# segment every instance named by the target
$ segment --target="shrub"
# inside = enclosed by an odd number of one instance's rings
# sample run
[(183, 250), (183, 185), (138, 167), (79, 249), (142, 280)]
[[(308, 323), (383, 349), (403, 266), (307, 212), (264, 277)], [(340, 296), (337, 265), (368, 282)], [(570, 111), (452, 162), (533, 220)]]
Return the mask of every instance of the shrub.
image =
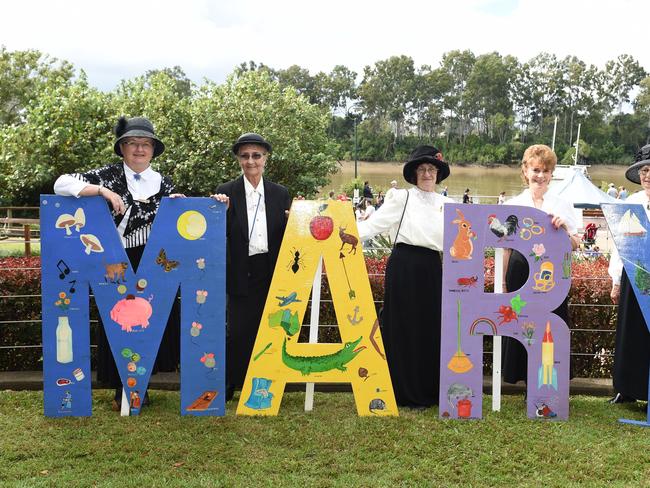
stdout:
[[(579, 377), (610, 377), (616, 323), (616, 308), (612, 306), (609, 296), (611, 282), (607, 274), (608, 260), (602, 256), (595, 259), (574, 258), (572, 269), (572, 286), (569, 294), (574, 374)], [(4, 298), (0, 312), (0, 321), (27, 321), (24, 323), (0, 324), (0, 346), (31, 345), (40, 344), (40, 323), (28, 323), (40, 320), (40, 296), (28, 297), (23, 295), (40, 295), (40, 258), (0, 258), (0, 296), (13, 295), (17, 298)], [(7, 349), (0, 357), (0, 370), (9, 371), (41, 369), (41, 348), (23, 349)], [(388, 256), (365, 257), (366, 265), (377, 314), (383, 303), (385, 272)], [(320, 324), (336, 325), (337, 322), (325, 268), (321, 286)], [(494, 279), (494, 256), (488, 253), (484, 265), (486, 291), (492, 291)], [(337, 327), (320, 327), (318, 342), (340, 342), (340, 336)], [(300, 336), (300, 342), (308, 342), (308, 327), (303, 327)], [(95, 345), (96, 325), (91, 328), (91, 342)], [(96, 309), (91, 307), (91, 321), (97, 317)], [(310, 310), (308, 306), (304, 322), (309, 323)], [(486, 351), (490, 350), (492, 341), (486, 341)], [(37, 268), (18, 270), (12, 268)]]

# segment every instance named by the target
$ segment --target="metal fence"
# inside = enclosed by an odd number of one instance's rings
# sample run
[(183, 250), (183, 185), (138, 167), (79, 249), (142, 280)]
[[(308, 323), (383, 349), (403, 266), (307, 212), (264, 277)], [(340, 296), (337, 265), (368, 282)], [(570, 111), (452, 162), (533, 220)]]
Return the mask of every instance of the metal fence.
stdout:
[[(15, 220), (9, 221), (5, 220), (3, 225), (9, 222), (13, 224), (13, 230), (7, 234), (0, 236), (0, 257), (8, 254), (23, 255), (35, 249), (40, 249), (40, 242), (38, 237), (38, 224), (29, 223), (31, 236), (20, 236), (15, 229), (25, 224), (14, 222), (18, 220), (31, 218), (22, 216), (16, 217), (15, 206), (12, 210), (13, 216), (8, 218)], [(579, 358), (583, 361), (591, 361), (598, 362), (602, 370), (607, 369), (611, 362), (613, 354), (613, 347), (605, 347), (597, 351), (590, 351), (574, 348), (572, 339), (572, 358)], [(579, 334), (586, 334), (593, 338), (599, 336), (604, 338), (604, 343), (613, 344), (614, 329), (595, 328), (580, 324), (576, 320), (571, 330), (572, 338)], [(10, 293), (0, 295), (0, 306), (6, 310), (12, 310), (12, 301), (28, 299), (36, 301), (41, 299), (41, 294), (21, 294)], [(569, 303), (569, 308), (572, 316), (580, 315), (581, 309), (592, 310), (598, 308), (607, 309), (613, 314), (616, 310), (616, 306), (612, 304), (594, 303)], [(3, 335), (1, 329), (33, 325), (38, 325), (40, 330), (41, 319), (22, 320), (16, 317), (6, 320), (0, 320), (0, 339)], [(40, 333), (33, 338), (34, 343), (17, 345), (0, 343), (0, 355), (7, 350), (16, 350), (41, 349)], [(41, 268), (17, 267), (1, 267), (0, 272), (38, 270)], [(390, 252), (390, 249), (377, 247), (364, 249), (364, 253)], [(573, 280), (601, 281), (607, 278), (589, 277), (575, 278)], [(19, 209), (20, 213), (39, 211), (36, 207)], [(332, 306), (332, 301), (328, 299), (321, 299), (321, 305)], [(319, 324), (323, 328), (337, 328), (338, 324)], [(383, 274), (369, 274), (369, 278), (382, 278)], [(375, 300), (377, 309), (381, 308), (383, 301)], [(491, 355), (490, 347), (486, 347), (485, 355)], [(97, 320), (91, 320), (91, 326), (96, 326)], [(11, 253), (6, 252), (8, 248), (12, 249)], [(0, 207), (0, 211), (8, 209)], [(601, 342), (600, 340), (586, 342)], [(96, 348), (95, 343), (91, 347)]]

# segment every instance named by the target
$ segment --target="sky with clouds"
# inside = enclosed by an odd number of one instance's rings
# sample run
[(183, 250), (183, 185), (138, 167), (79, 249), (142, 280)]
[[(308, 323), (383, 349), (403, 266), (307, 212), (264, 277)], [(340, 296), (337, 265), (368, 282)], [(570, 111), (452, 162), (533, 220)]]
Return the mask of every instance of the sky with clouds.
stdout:
[(646, 0), (430, 0), (426, 1), (404, 0), (329, 0), (321, 2), (289, 0), (221, 0), (156, 0), (103, 2), (88, 0), (22, 0), (3, 2), (0, 18), (0, 44), (11, 50), (36, 49), (55, 57), (67, 60), (86, 72), (91, 84), (105, 90), (112, 90), (120, 80), (140, 75), (151, 69), (180, 66), (193, 81), (200, 83), (205, 78), (221, 83), (240, 62), (254, 60), (278, 69), (297, 64), (313, 72), (328, 71), (340, 63), (361, 74), (364, 66), (394, 55), (410, 55), (417, 65), (426, 64), (437, 66), (443, 53), (456, 49), (469, 49), (477, 55), (491, 51), (513, 55), (523, 62), (545, 50), (558, 56), (575, 55), (587, 63), (603, 67), (605, 63), (621, 54), (630, 54), (650, 72), (650, 54), (647, 31), (643, 26), (650, 13), (650, 3)]

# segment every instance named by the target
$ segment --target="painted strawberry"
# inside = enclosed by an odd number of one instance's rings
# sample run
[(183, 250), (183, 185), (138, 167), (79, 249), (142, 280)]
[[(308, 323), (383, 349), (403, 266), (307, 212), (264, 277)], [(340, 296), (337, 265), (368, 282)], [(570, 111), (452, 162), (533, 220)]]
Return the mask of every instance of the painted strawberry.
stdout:
[(325, 240), (330, 237), (333, 231), (334, 227), (334, 223), (332, 218), (328, 216), (320, 215), (328, 206), (327, 204), (323, 204), (319, 206), (318, 213), (319, 215), (314, 217), (310, 222), (310, 232), (315, 239), (320, 240)]

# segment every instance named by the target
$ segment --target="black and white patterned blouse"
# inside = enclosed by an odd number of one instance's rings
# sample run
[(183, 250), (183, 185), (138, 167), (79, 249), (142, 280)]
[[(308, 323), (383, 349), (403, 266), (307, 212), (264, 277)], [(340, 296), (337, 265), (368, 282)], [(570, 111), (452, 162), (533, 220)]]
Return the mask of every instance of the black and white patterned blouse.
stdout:
[(160, 190), (146, 199), (135, 198), (129, 189), (127, 182), (124, 163), (120, 162), (83, 173), (76, 173), (65, 175), (59, 178), (70, 177), (88, 184), (100, 185), (112, 191), (121, 197), (127, 210), (124, 215), (117, 214), (111, 207), (111, 211), (116, 227), (124, 226), (123, 219), (128, 218), (123, 233), (123, 239), (126, 248), (130, 248), (145, 245), (162, 198), (174, 193), (174, 186), (170, 178), (161, 175)]

